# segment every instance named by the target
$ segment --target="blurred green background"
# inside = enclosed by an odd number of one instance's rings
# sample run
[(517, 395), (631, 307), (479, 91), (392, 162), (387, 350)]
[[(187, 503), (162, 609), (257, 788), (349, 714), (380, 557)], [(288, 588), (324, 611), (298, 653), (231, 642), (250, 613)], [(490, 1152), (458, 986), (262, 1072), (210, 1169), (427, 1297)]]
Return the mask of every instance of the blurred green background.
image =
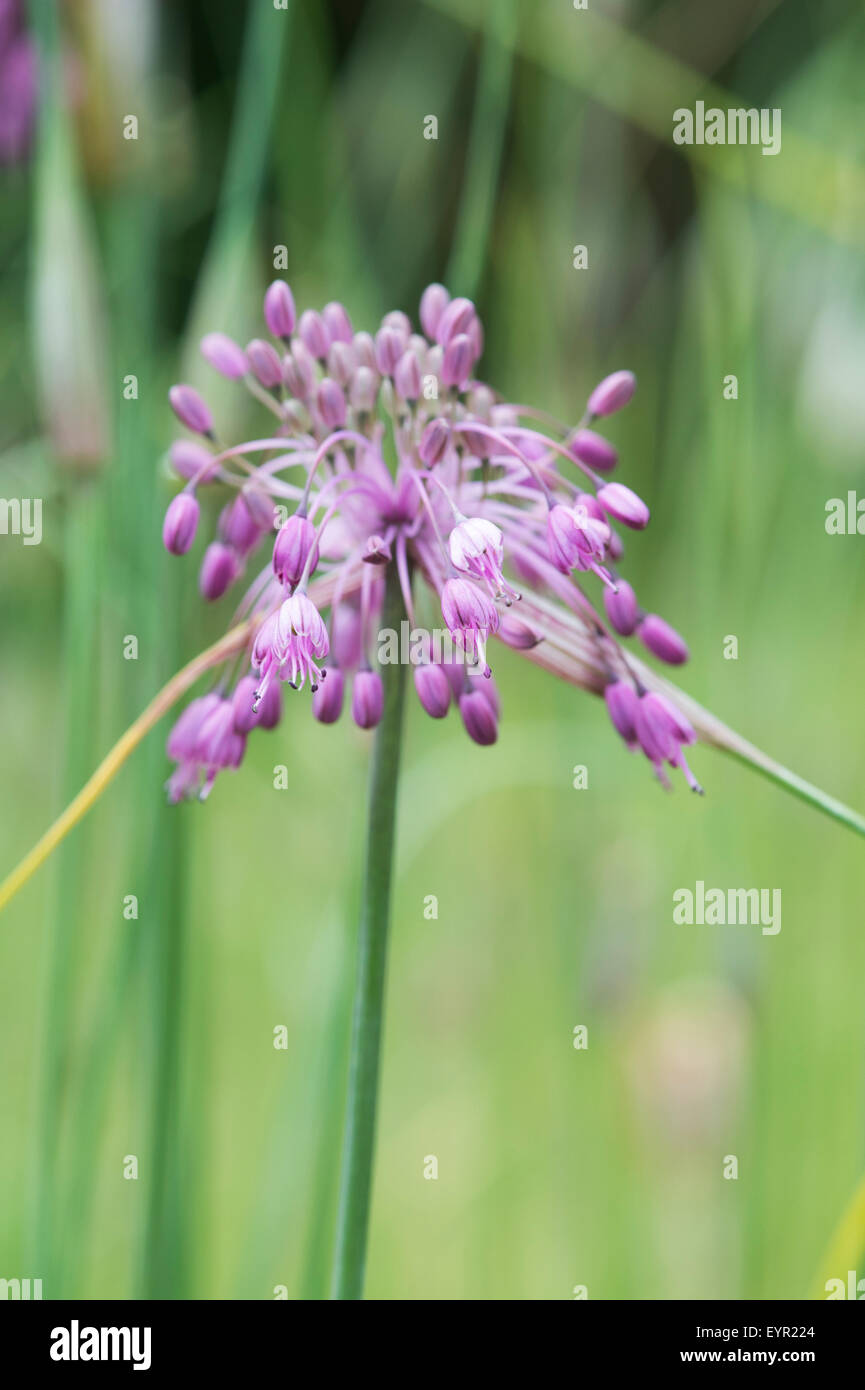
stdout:
[[(435, 278), (476, 299), (488, 336), (481, 372), (507, 396), (575, 421), (599, 377), (627, 365), (640, 379), (636, 400), (610, 427), (627, 478), (653, 507), (653, 525), (628, 543), (627, 577), (692, 645), (682, 685), (752, 741), (852, 805), (865, 810), (861, 621), (865, 540), (825, 534), (825, 502), (862, 487), (865, 434), (865, 127), (860, 116), (865, 19), (858, 3), (625, 3), (559, 0), (286, 0), (34, 3), (29, 20), (44, 51), (41, 132), (25, 159), (1, 171), (0, 496), (43, 498), (42, 545), (0, 535), (3, 873), (17, 862), (170, 673), (224, 629), (231, 599), (205, 611), (197, 596), (195, 557), (174, 561), (160, 547), (161, 514), (174, 489), (163, 458), (175, 431), (164, 393), (174, 379), (204, 380), (195, 345), (208, 328), (251, 336), (279, 244), (300, 307), (342, 299), (360, 328), (396, 307), (415, 315), (421, 288)], [(391, 1299), (567, 1299), (583, 1284), (591, 1298), (802, 1298), (865, 1163), (865, 1017), (862, 846), (845, 830), (706, 748), (691, 760), (707, 797), (661, 793), (645, 761), (626, 756), (597, 701), (496, 650), (504, 709), (498, 745), (476, 748), (453, 718), (434, 724), (409, 699), (367, 1296)], [(164, 807), (166, 720), (0, 923), (0, 1277), (42, 1277), (44, 1297), (273, 1298), (325, 1295), (333, 1224), (369, 741), (347, 721), (323, 729), (298, 697), (276, 735), (253, 737), (241, 772), (221, 778), (207, 806)], [(721, 105), (782, 108), (783, 151), (672, 146), (673, 110), (717, 94)], [(783, 928), (673, 926), (672, 893), (705, 884), (782, 889)], [(227, 424), (237, 391), (207, 392)], [(273, 764), (290, 767), (290, 791), (273, 791)], [(589, 767), (589, 788), (573, 790), (574, 765)], [(738, 400), (723, 399), (726, 375), (738, 376)], [(573, 1049), (576, 1025), (588, 1026), (588, 1050)]]

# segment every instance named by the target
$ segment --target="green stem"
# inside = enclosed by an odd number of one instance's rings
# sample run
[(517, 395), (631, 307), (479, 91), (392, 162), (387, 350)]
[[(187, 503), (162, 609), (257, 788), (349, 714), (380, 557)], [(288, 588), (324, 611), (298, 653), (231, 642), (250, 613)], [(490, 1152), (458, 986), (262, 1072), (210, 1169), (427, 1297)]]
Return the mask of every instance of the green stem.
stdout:
[(490, 14), (491, 23), (484, 40), (474, 107), (463, 191), (457, 225), (446, 273), (446, 283), (460, 293), (475, 295), (488, 253), (495, 198), (508, 113), (517, 27), (517, 8), (515, 0), (500, 0)]
[(736, 748), (726, 749), (740, 761), (790, 793), (860, 835), (865, 837), (865, 818), (842, 802), (761, 753), (756, 758)]
[[(363, 1291), (372, 1179), (381, 1042), (397, 788), (406, 669), (401, 662), (381, 667), (384, 690), (384, 712), (376, 734), (371, 775), (365, 869), (360, 921), (339, 1206), (331, 1298), (338, 1300), (361, 1299)], [(382, 625), (398, 631), (405, 609), (394, 565), (388, 577)]]

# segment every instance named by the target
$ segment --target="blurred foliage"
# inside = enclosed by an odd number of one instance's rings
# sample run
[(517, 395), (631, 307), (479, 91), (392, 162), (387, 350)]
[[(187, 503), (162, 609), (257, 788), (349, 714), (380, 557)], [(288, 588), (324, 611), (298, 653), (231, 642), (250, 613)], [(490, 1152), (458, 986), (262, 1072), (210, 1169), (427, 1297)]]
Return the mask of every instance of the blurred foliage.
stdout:
[[(342, 298), (361, 327), (395, 306), (413, 313), (422, 287), (455, 264), (486, 322), (485, 374), (507, 395), (573, 420), (600, 375), (630, 365), (641, 390), (612, 431), (632, 482), (654, 507), (652, 527), (629, 543), (630, 572), (642, 598), (685, 632), (694, 654), (682, 684), (750, 739), (861, 810), (865, 753), (860, 706), (865, 657), (857, 626), (865, 575), (861, 538), (825, 535), (825, 501), (864, 486), (865, 264), (856, 228), (865, 177), (861, 96), (865, 17), (853, 2), (696, 5), (592, 0), (591, 11), (525, 0), (487, 36), (484, 5), (446, 0), (301, 0), (290, 4), (72, 0), (61, 7), (72, 89), (67, 103), (110, 323), (107, 373), (114, 434), (97, 486), (107, 522), (88, 554), (98, 577), (92, 700), (80, 736), (103, 751), (175, 666), (219, 631), (228, 614), (198, 605), (194, 565), (162, 554), (158, 519), (173, 487), (161, 460), (173, 433), (164, 395), (203, 326), (246, 332), (257, 319), (273, 246), (286, 243), (298, 302)], [(693, 759), (707, 798), (661, 794), (646, 765), (624, 754), (599, 704), (503, 653), (496, 660), (505, 713), (495, 749), (473, 747), (451, 717), (442, 727), (409, 708), (368, 1295), (381, 1298), (568, 1298), (583, 1283), (592, 1298), (802, 1297), (865, 1162), (861, 846), (837, 827), (705, 750)], [(62, 1020), (47, 1001), (55, 869), (33, 882), (0, 922), (0, 1275), (43, 1276), (29, 1218), (40, 1197), (37, 1151), (44, 1060), (59, 1044), (63, 1062), (51, 1182), (60, 1246), (45, 1295), (269, 1298), (321, 1294), (329, 1261), (368, 740), (347, 722), (321, 729), (300, 699), (277, 734), (253, 737), (243, 770), (221, 780), (208, 806), (164, 810), (159, 741), (141, 750), (74, 841), (76, 897), (59, 903), (71, 951)], [(68, 561), (76, 492), (41, 431), (29, 314), (34, 236), (34, 162), (1, 172), (0, 495), (44, 498), (43, 545), (0, 536), (3, 755), (2, 865), (14, 864), (59, 809), (76, 654)], [(710, 88), (740, 104), (782, 108), (784, 146), (776, 158), (672, 147), (672, 111)], [(783, 929), (674, 927), (671, 893), (696, 882), (783, 889)], [(130, 109), (142, 117), (138, 143), (114, 139)], [(272, 791), (275, 762), (291, 768), (292, 790)], [(126, 633), (140, 636), (140, 661), (122, 661)], [(576, 763), (589, 766), (589, 789), (571, 789)], [(123, 920), (123, 897), (138, 894), (139, 920)], [(589, 270), (572, 268), (574, 244), (589, 247)], [(121, 399), (128, 372), (139, 376), (139, 400)], [(127, 1154), (139, 1156), (139, 1181), (122, 1179)], [(739, 637), (739, 660), (723, 660), (725, 635)], [(589, 1050), (573, 1050), (575, 1025), (589, 1027)], [(276, 1025), (288, 1026), (289, 1051), (271, 1045)], [(427, 114), (438, 115), (438, 141), (422, 138)], [(439, 1181), (422, 1179), (428, 1154), (438, 1156)], [(739, 377), (737, 402), (721, 393), (727, 373)], [(739, 1157), (738, 1181), (721, 1176), (728, 1154)], [(424, 919), (426, 894), (439, 897), (438, 920)], [(210, 388), (218, 418), (233, 407)]]

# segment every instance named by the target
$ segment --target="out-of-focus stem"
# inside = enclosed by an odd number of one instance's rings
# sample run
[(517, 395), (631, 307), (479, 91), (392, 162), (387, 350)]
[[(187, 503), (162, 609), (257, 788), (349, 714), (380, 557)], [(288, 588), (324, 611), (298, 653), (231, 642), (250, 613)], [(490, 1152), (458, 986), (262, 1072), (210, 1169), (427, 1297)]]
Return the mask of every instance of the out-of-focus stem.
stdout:
[[(58, 1238), (59, 1213), (56, 1199), (56, 1165), (67, 1079), (67, 1058), (74, 991), (76, 930), (82, 891), (84, 861), (80, 852), (67, 847), (58, 864), (48, 943), (47, 986), (44, 1023), (35, 1224), (37, 1257), (47, 1285), (58, 1296), (57, 1282), (63, 1257)], [(84, 481), (70, 488), (66, 521), (64, 581), (63, 647), (65, 734), (63, 788), (67, 796), (85, 774), (89, 761), (95, 707), (100, 588), (99, 570), (94, 558), (101, 553), (102, 505), (96, 484)]]
[(517, 24), (517, 0), (500, 0), (489, 11), (490, 26), (484, 36), (469, 143), (463, 191), (453, 245), (446, 273), (446, 283), (458, 293), (472, 295), (476, 292), (488, 251), (495, 195), (508, 112)]
[(209, 648), (199, 654), (168, 682), (117, 742), (69, 805), (32, 849), (0, 885), (0, 912), (4, 908), (91, 807), (145, 736), (206, 671), (243, 649), (251, 634), (254, 626), (248, 622), (237, 626)]

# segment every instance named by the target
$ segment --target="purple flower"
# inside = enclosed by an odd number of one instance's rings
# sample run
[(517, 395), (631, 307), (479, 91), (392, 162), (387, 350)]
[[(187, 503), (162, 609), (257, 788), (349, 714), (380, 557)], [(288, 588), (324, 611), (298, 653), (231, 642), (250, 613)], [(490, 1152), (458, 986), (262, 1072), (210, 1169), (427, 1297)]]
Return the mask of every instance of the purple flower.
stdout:
[(449, 538), (449, 552), (455, 568), (466, 572), (483, 581), (493, 598), (505, 595), (510, 600), (520, 597), (505, 580), (502, 570), (504, 559), (503, 535), (498, 526), (485, 518), (463, 518), (453, 529)]
[(497, 630), (499, 623), (499, 614), (493, 602), (483, 590), (469, 580), (452, 577), (444, 583), (441, 593), (442, 614), (453, 641), (488, 671), (486, 660), (486, 645), (489, 635)]
[(550, 556), (556, 568), (566, 574), (575, 568), (581, 570), (594, 569), (600, 571), (599, 561), (604, 555), (610, 532), (606, 523), (591, 516), (585, 506), (577, 505), (573, 507), (557, 504), (550, 509), (547, 519), (547, 543)]
[(683, 748), (696, 741), (695, 731), (682, 713), (664, 696), (658, 692), (644, 691), (640, 697), (635, 710), (634, 723), (636, 738), (645, 755), (653, 764), (660, 780), (666, 785), (667, 780), (663, 764), (681, 768), (691, 789), (698, 792), (702, 790), (691, 772), (683, 753)]
[[(267, 337), (254, 338), (245, 352), (223, 334), (207, 334), (201, 349), (215, 368), (253, 396), (264, 417), (250, 438), (209, 451), (198, 441), (177, 441), (170, 450), (174, 469), (191, 486), (171, 502), (165, 524), (166, 545), (181, 555), (192, 543), (199, 512), (191, 488), (214, 481), (234, 491), (201, 564), (202, 596), (216, 600), (251, 566), (234, 622), (248, 622), (249, 645), (241, 671), (226, 662), (218, 694), (199, 698), (178, 721), (170, 743), (177, 763), (170, 795), (205, 794), (220, 768), (238, 765), (247, 736), (279, 722), (285, 688), (312, 688), (312, 715), (325, 726), (338, 721), (350, 680), (352, 719), (370, 730), (382, 719), (385, 687), (372, 659), (381, 622), (386, 575), (401, 584), (411, 626), (424, 589), (437, 597), (452, 652), (434, 649), (431, 634), (412, 673), (420, 705), (431, 718), (442, 720), (454, 702), (469, 738), (485, 747), (498, 737), (499, 698), (490, 670), (488, 645), (495, 637), (534, 664), (604, 698), (611, 721), (629, 748), (641, 747), (663, 781), (672, 766), (696, 786), (683, 754), (694, 733), (671, 700), (652, 691), (653, 676), (619, 642), (635, 633), (652, 654), (672, 663), (687, 659), (685, 643), (661, 618), (645, 612), (631, 586), (616, 572), (624, 550), (616, 523), (641, 531), (650, 520), (646, 504), (626, 484), (601, 480), (619, 462), (614, 447), (592, 429), (541, 431), (531, 409), (510, 404), (476, 375), (484, 336), (474, 304), (432, 284), (421, 298), (419, 333), (401, 310), (386, 314), (375, 333), (354, 330), (345, 307), (336, 301), (297, 316), (289, 285), (276, 280), (264, 296)], [(189, 429), (212, 438), (211, 412), (193, 387), (177, 386), (169, 393), (173, 410)], [(591, 395), (588, 416), (607, 415), (627, 403), (636, 385), (631, 372), (608, 377)], [(438, 394), (423, 389), (430, 376), (438, 381)]]
[(187, 797), (198, 796), (202, 801), (206, 798), (220, 769), (238, 767), (244, 755), (246, 739), (235, 727), (235, 713), (232, 701), (224, 700), (214, 692), (195, 700), (185, 709), (173, 727), (167, 742), (167, 753), (178, 764), (167, 785), (168, 798), (173, 804)]
[(314, 692), (324, 675), (315, 662), (326, 657), (329, 651), (329, 643), (325, 626), (313, 602), (303, 593), (297, 592), (284, 601), (278, 611), (260, 631), (253, 654), (253, 661), (258, 667), (261, 678), (258, 690), (259, 697), (263, 696), (274, 672), (281, 679), (289, 682), (294, 689), (301, 689), (308, 679)]

